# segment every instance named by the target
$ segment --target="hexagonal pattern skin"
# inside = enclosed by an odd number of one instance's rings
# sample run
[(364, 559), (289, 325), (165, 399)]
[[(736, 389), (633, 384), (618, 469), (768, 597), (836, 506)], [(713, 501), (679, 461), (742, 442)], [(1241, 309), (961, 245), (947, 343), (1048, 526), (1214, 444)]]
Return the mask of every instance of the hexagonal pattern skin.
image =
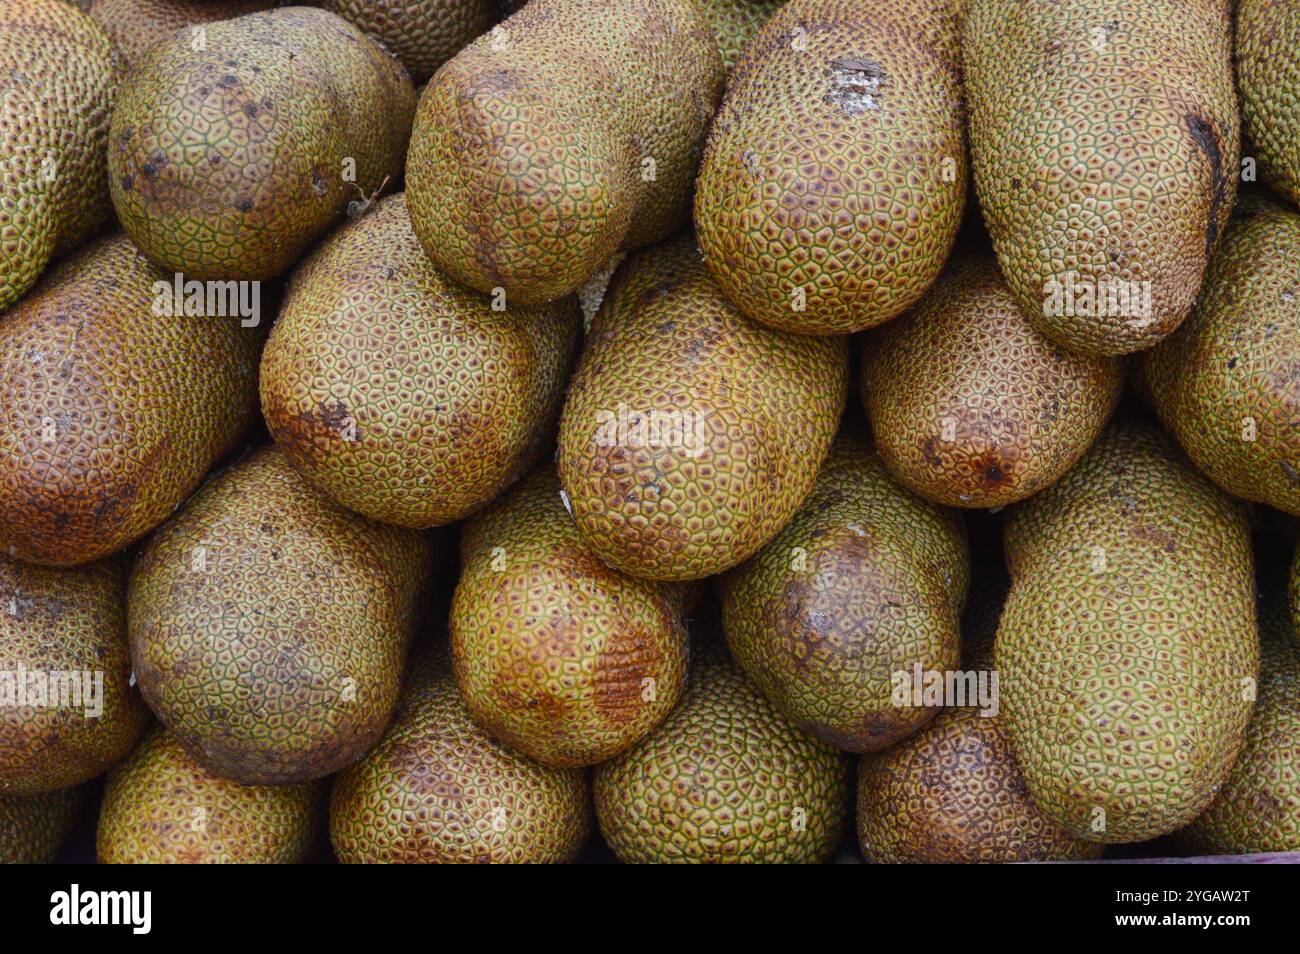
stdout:
[(492, 735), (545, 765), (576, 766), (596, 764), (625, 750), (663, 721), (681, 694), (686, 671), (686, 631), (683, 616), (684, 588), (632, 578), (606, 566), (589, 550), (564, 506), (554, 469), (546, 466), (465, 526), (461, 543), (462, 571), (451, 609), (451, 640), (458, 683), (473, 717)]
[(257, 449), (212, 480), (145, 544), (135, 563), (128, 592), (131, 647), (136, 676), (145, 700), (186, 749), (209, 772), (247, 784), (283, 786), (321, 777), (354, 762), (381, 737), (397, 701), (404, 662), (430, 567), (431, 536), (369, 521), (340, 508), (300, 477), (277, 447)]
[[(971, 0), (964, 33), (964, 65), (971, 148), (980, 207), (1008, 284), (1032, 320), (1048, 337), (1073, 350), (1090, 354), (1124, 354), (1148, 348), (1172, 332), (1188, 314), (1234, 203), (1239, 166), (1240, 134), (1232, 72), (1229, 0)], [(1131, 294), (1127, 304), (1118, 296), (1119, 285)], [(1143, 290), (1150, 292), (1149, 309), (1141, 302)]]
[(485, 293), (500, 286), (510, 302), (538, 303), (574, 292), (616, 252), (663, 239), (687, 220), (699, 151), (722, 90), (723, 68), (710, 24), (694, 0), (640, 0), (636, 3), (609, 3), (602, 0), (534, 0), (448, 61), (431, 80), (420, 98), (407, 166), (408, 201), (415, 230), (432, 260), (453, 279)]
[(400, 177), (415, 103), (410, 76), (389, 53), (350, 24), (328, 11), (299, 6), (262, 12), (207, 25), (202, 50), (195, 50), (189, 33), (176, 34), (151, 49), (132, 70), (121, 91), (109, 135), (109, 176), (113, 202), (124, 229), (149, 258), (166, 270), (201, 280), (262, 280), (281, 274), (354, 202), (363, 202)]
[(761, 27), (782, 5), (782, 0), (700, 0), (700, 5), (706, 16), (711, 20), (725, 72), (730, 75), (745, 48)]
[[(87, 13), (104, 28), (125, 68), (139, 61), (152, 46), (181, 30), (272, 8), (276, 0), (89, 0)], [(193, 41), (193, 33), (186, 35)]]
[(110, 41), (99, 26), (82, 12), (61, 0), (6, 0), (0, 11), (0, 313), (7, 309), (32, 287), (52, 256), (64, 254), (84, 242), (108, 220), (111, 212), (106, 189), (106, 143), (119, 77)]
[(957, 669), (960, 644), (959, 621), (970, 578), (964, 526), (956, 516), (913, 495), (890, 480), (879, 459), (860, 438), (844, 434), (836, 441), (814, 488), (793, 520), (753, 558), (723, 577), (719, 588), (726, 639), (738, 664), (771, 701), (799, 728), (838, 748), (856, 752), (881, 750), (914, 732), (937, 713), (933, 707), (897, 705), (893, 698), (893, 674), (921, 665), (923, 671)]
[(97, 860), (104, 864), (285, 864), (306, 862), (325, 826), (326, 782), (280, 786), (248, 786), (212, 775), (195, 761), (169, 732), (157, 725), (133, 753), (109, 773), (100, 810), (97, 834)]
[(0, 796), (0, 864), (50, 864), (56, 859), (59, 849), (75, 822), (84, 800), (84, 790), (78, 786), (29, 796)]
[(1258, 162), (1263, 179), (1295, 204), (1300, 205), (1300, 52), (1300, 9), (1293, 4), (1271, 0), (1239, 0), (1236, 9), (1235, 47), (1238, 87), (1241, 95), (1242, 129), (1247, 147)]
[(1277, 207), (1233, 221), (1210, 268), (1200, 297), (1187, 321), (1175, 334), (1142, 356), (1140, 367), (1147, 393), (1163, 421), (1201, 471), (1232, 494), (1300, 516), (1300, 214)]
[(494, 498), (540, 458), (551, 446), (567, 379), (577, 351), (581, 316), (574, 297), (537, 307), (506, 303), (505, 311), (494, 311), (490, 299), (448, 280), (428, 259), (411, 229), (403, 194), (390, 197), (328, 238), (295, 272), (263, 356), (260, 377), (262, 406), (269, 430), (297, 468), (312, 482), (344, 506), (371, 518), (410, 527), (428, 527), (457, 521)]
[(604, 562), (635, 576), (665, 580), (698, 579), (724, 571), (750, 557), (792, 517), (812, 487), (837, 427), (847, 389), (847, 341), (843, 338), (815, 338), (776, 331), (749, 320), (728, 303), (709, 274), (689, 234), (630, 257), (617, 272), (589, 332), (561, 417), (558, 460), (561, 479), (583, 538)]
[(842, 832), (848, 790), (847, 763), (840, 753), (792, 726), (722, 653), (705, 651), (692, 661), (692, 672), (683, 700), (664, 723), (636, 747), (596, 768), (593, 783), (599, 827), (606, 841), (622, 861), (629, 863), (816, 863), (828, 860)]
[[(150, 714), (132, 683), (125, 602), (126, 566), (117, 558), (68, 569), (39, 567), (0, 556), (0, 672), (14, 674), (20, 670), (47, 675), (46, 693), (54, 692), (47, 679), (60, 673), (59, 704), (48, 694), (42, 705), (15, 705), (20, 699), (6, 700), (0, 711), (0, 796), (36, 794), (74, 785), (93, 779), (131, 751), (146, 727)], [(84, 697), (84, 673), (102, 674), (102, 696), (97, 699)], [(24, 692), (39, 691), (28, 679)], [(91, 713), (92, 707), (103, 707), (98, 717)], [(76, 679), (76, 693), (66, 680)]]
[(994, 645), (1002, 707), (1029, 792), (1048, 817), (1077, 836), (1106, 843), (1144, 841), (1183, 827), (1205, 809), (1227, 777), (1243, 743), (1252, 705), (1247, 689), (1257, 677), (1259, 653), (1254, 607), (1253, 559), (1245, 508), (1195, 472), (1162, 431), (1131, 421), (1110, 427), (1079, 463), (1056, 484), (1012, 509), (1003, 530), (1011, 586)]
[(1005, 284), (992, 257), (963, 256), (952, 262), (923, 300), (906, 315), (864, 335), (859, 391), (882, 459), (891, 475), (911, 490), (938, 503), (961, 507), (999, 507), (1022, 499), (1055, 482), (1091, 446), (1112, 413), (1123, 389), (1124, 369), (1120, 358), (1080, 356), (1060, 347), (1034, 328)]
[(405, 0), (395, 3), (384, 0), (321, 0), (320, 6), (345, 18), (382, 44), (402, 62), (417, 85), (423, 83), (444, 63), (475, 38), (490, 28), (495, 20), (493, 0)]
[(416, 649), (398, 712), (386, 736), (363, 760), (340, 774), (333, 789), (330, 816), (331, 839), (336, 853), (343, 863), (559, 863), (573, 860), (591, 835), (591, 804), (586, 774), (583, 769), (544, 767), (492, 738), (475, 723), (458, 692), (444, 645), (429, 645)]
[(961, 223), (968, 179), (958, 56), (958, 23), (943, 0), (889, 0), (865, 6), (858, 0), (791, 0), (761, 28), (736, 67), (707, 141), (696, 190), (695, 225), (708, 266), (728, 299), (749, 317), (777, 329), (808, 334), (842, 334), (884, 323), (915, 303), (938, 275)]
[(235, 445), (256, 413), (256, 372), (262, 329), (242, 326), (239, 318), (157, 314), (157, 281), (172, 287), (170, 277), (154, 268), (124, 235), (98, 240), (51, 271), (46, 280), (0, 322), (0, 390), (7, 396), (0, 410), (0, 547), (21, 560), (56, 565), (80, 564), (132, 544), (164, 520), (198, 484), (213, 462)]

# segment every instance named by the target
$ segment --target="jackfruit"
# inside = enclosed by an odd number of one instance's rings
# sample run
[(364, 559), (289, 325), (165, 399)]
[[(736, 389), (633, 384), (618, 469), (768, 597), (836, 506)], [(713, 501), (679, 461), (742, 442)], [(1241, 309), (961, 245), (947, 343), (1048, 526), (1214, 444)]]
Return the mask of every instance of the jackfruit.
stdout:
[(1236, 73), (1241, 96), (1242, 129), (1248, 148), (1252, 148), (1264, 180), (1300, 206), (1300, 41), (1300, 7), (1293, 3), (1270, 0), (1238, 0), (1236, 11)]
[(104, 28), (125, 68), (138, 62), (154, 45), (184, 29), (191, 44), (206, 41), (206, 30), (196, 32), (193, 27), (269, 9), (277, 5), (275, 0), (91, 0), (86, 10)]
[(28, 796), (0, 796), (0, 864), (48, 864), (53, 862), (76, 820), (84, 800), (84, 790), (79, 786)]
[(706, 15), (712, 22), (725, 73), (730, 74), (744, 50), (762, 25), (782, 6), (784, 0), (699, 0)]
[(495, 12), (493, 0), (406, 0), (397, 4), (386, 0), (320, 0), (318, 5), (348, 20), (380, 43), (400, 60), (417, 84), (425, 82), (443, 63), (492, 26)]

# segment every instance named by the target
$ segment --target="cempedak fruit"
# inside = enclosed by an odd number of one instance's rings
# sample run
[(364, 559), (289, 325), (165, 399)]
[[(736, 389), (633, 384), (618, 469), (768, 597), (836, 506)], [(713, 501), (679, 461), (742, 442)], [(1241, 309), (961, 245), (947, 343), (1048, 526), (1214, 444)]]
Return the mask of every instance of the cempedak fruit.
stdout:
[(1239, 0), (1236, 7), (1236, 34), (1235, 47), (1238, 84), (1241, 96), (1242, 128), (1247, 147), (1252, 148), (1264, 179), (1294, 203), (1300, 205), (1300, 91), (1300, 8), (1295, 3), (1272, 0)]
[(88, 12), (105, 30), (124, 66), (129, 67), (140, 60), (155, 44), (189, 27), (185, 35), (192, 43), (199, 38), (206, 40), (206, 30), (196, 33), (192, 28), (268, 9), (277, 5), (276, 0), (89, 0)]
[(724, 71), (729, 74), (735, 66), (744, 50), (764, 23), (781, 7), (784, 0), (698, 0), (706, 16), (711, 21), (722, 59)]
[(53, 862), (76, 819), (84, 799), (84, 790), (78, 786), (29, 796), (0, 796), (0, 864), (48, 864)]
[(320, 0), (318, 5), (343, 17), (378, 41), (401, 61), (417, 84), (424, 83), (444, 62), (493, 25), (495, 10), (492, 0), (405, 0), (395, 3), (390, 0)]

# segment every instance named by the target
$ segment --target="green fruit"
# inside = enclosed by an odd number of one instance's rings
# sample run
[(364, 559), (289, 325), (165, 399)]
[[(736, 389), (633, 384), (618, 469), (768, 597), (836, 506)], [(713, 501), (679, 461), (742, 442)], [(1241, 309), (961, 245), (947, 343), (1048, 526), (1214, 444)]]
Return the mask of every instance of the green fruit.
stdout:
[(443, 63), (492, 26), (495, 12), (492, 0), (405, 0), (396, 4), (390, 0), (321, 0), (319, 5), (351, 22), (389, 50), (401, 61), (417, 84), (425, 82)]
[(895, 698), (896, 673), (953, 670), (959, 663), (959, 620), (968, 585), (967, 547), (963, 526), (952, 514), (916, 497), (890, 480), (878, 458), (858, 438), (839, 438), (801, 510), (756, 557), (723, 577), (720, 591), (726, 640), (742, 670), (796, 726), (839, 748), (857, 752), (880, 750), (909, 735), (937, 714), (934, 707), (900, 705)]
[(991, 258), (971, 257), (955, 261), (913, 311), (865, 336), (860, 380), (862, 397), (882, 460), (895, 478), (915, 492), (942, 504), (963, 507), (997, 507), (1025, 498), (1056, 481), (1094, 442), (1119, 399), (1125, 375), (1119, 358), (1080, 356), (1059, 347), (1035, 329), (1021, 310)]
[(84, 791), (77, 786), (29, 796), (0, 796), (0, 864), (48, 864), (54, 861), (62, 844), (75, 822), (84, 799)]
[(0, 321), (0, 391), (6, 395), (0, 415), (0, 545), (19, 560), (58, 565), (81, 564), (126, 547), (158, 525), (194, 490), (212, 464), (235, 444), (256, 412), (256, 366), (262, 333), (234, 318), (162, 313), (157, 306), (171, 295), (173, 281), (150, 264), (123, 235), (98, 241), (52, 271), (43, 284)]
[(725, 72), (731, 73), (742, 53), (759, 29), (782, 5), (785, 0), (699, 0), (704, 13), (711, 21)]
[(451, 643), (458, 685), (473, 717), (490, 734), (545, 765), (578, 766), (602, 762), (631, 746), (662, 722), (681, 694), (687, 664), (681, 588), (632, 578), (606, 566), (588, 549), (564, 506), (555, 471), (549, 467), (535, 473), (495, 505), (467, 523), (461, 538), (461, 575), (451, 608)]
[(632, 863), (813, 863), (826, 861), (840, 841), (848, 790), (845, 759), (839, 752), (794, 728), (729, 662), (710, 652), (693, 661), (693, 670), (683, 700), (664, 723), (634, 748), (595, 768), (594, 783), (597, 817), (605, 840), (622, 861)]
[(34, 794), (75, 785), (95, 778), (131, 751), (147, 725), (149, 713), (132, 684), (125, 600), (126, 568), (118, 559), (104, 561), (66, 570), (24, 564), (0, 555), (0, 796)]
[(559, 473), (576, 521), (589, 546), (604, 562), (631, 575), (664, 580), (699, 579), (741, 563), (764, 545), (794, 514), (812, 486), (839, 422), (847, 385), (847, 341), (842, 338), (813, 338), (776, 331), (749, 321), (725, 300), (688, 234), (629, 258), (618, 270), (591, 328), (564, 406), (559, 435)]
[(1081, 353), (1111, 355), (1146, 349), (1173, 331), (1188, 314), (1233, 205), (1239, 168), (1239, 127), (1232, 73), (1228, 0), (971, 0), (964, 36), (965, 89), (970, 110), (970, 140), (980, 206), (1009, 286), (1037, 327), (1060, 344)]
[(361, 204), (400, 176), (414, 105), (414, 90), (404, 68), (376, 43), (332, 13), (308, 7), (288, 7), (207, 25), (202, 50), (194, 50), (188, 33), (175, 34), (149, 51), (125, 81), (114, 114), (109, 140), (110, 189), (119, 218), (134, 242), (160, 267), (199, 280), (263, 280), (285, 271), (353, 203)]
[(133, 754), (109, 773), (98, 822), (97, 851), (99, 863), (156, 864), (222, 863), (227, 864), (299, 863), (308, 861), (324, 821), (325, 787), (323, 782), (277, 787), (246, 786), (211, 774), (189, 756), (177, 740), (161, 727), (155, 727)]
[(962, 221), (967, 181), (957, 21), (941, 0), (885, 0), (866, 7), (858, 0), (791, 0), (759, 31), (738, 64), (710, 132), (700, 171), (695, 203), (695, 225), (708, 266), (726, 297), (748, 316), (776, 329), (811, 334), (842, 334), (882, 323), (914, 304), (939, 273)]
[(97, 23), (61, 0), (6, 0), (0, 10), (0, 313), (6, 310), (33, 285), (53, 255), (62, 255), (86, 240), (108, 220), (105, 149), (118, 80), (111, 43)]
[(700, 147), (722, 89), (723, 70), (711, 29), (695, 0), (640, 0), (636, 3), (609, 3), (604, 0), (534, 0), (448, 61), (431, 80), (420, 99), (408, 160), (408, 200), (415, 231), (432, 260), (453, 279), (485, 293), (501, 287), (510, 303), (538, 303), (574, 292), (617, 251), (661, 240), (686, 221)]
[(591, 831), (590, 797), (584, 770), (543, 767), (488, 736), (472, 719), (458, 691), (442, 647), (416, 650), (395, 722), (378, 745), (363, 760), (341, 773), (334, 786), (330, 814), (331, 841), (340, 860), (346, 863), (552, 863), (572, 860), (585, 844)]
[(1237, 79), (1241, 94), (1242, 126), (1247, 145), (1253, 147), (1264, 180), (1300, 206), (1300, 54), (1300, 9), (1295, 4), (1273, 0), (1238, 0), (1236, 20), (1236, 51)]
[(88, 13), (104, 28), (125, 68), (138, 62), (154, 45), (183, 29), (191, 43), (198, 35), (191, 28), (268, 9), (276, 5), (275, 0), (89, 0)]
[(260, 379), (263, 412), (271, 433), (292, 462), (310, 481), (341, 504), (368, 517), (410, 527), (426, 527), (456, 521), (498, 495), (548, 450), (578, 342), (580, 315), (574, 298), (542, 306), (515, 305), (494, 312), (491, 300), (450, 281), (431, 264), (412, 232), (403, 195), (390, 197), (324, 241), (296, 271), (264, 353)]
[(1164, 423), (1200, 470), (1229, 492), (1300, 516), (1300, 215), (1290, 211), (1266, 209), (1232, 224), (1207, 274), (1204, 288), (1191, 314), (1179, 331), (1141, 358), (1145, 389)]
[(148, 704), (190, 754), (209, 772), (247, 784), (283, 786), (321, 777), (354, 762), (380, 738), (396, 705), (404, 662), (432, 548), (427, 535), (372, 522), (343, 510), (302, 480), (279, 450), (263, 447), (216, 477), (148, 541), (134, 565), (129, 591), (131, 645), (136, 677)]
[(1241, 747), (1252, 706), (1248, 689), (1258, 673), (1258, 643), (1254, 612), (1252, 557), (1245, 508), (1198, 475), (1162, 433), (1138, 424), (1112, 427), (1068, 475), (1011, 512), (1003, 534), (1012, 583), (997, 636), (996, 651), (1002, 705), (1029, 792), (1048, 817), (1078, 837), (1110, 843), (1147, 840), (1183, 827), (1204, 810), (1226, 778)]

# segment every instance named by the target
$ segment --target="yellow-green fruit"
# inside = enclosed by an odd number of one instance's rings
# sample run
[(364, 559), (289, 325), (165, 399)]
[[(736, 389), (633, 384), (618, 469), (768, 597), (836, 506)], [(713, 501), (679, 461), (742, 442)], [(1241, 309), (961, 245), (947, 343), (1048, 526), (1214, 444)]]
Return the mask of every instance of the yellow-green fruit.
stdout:
[(1300, 5), (1276, 0), (1238, 0), (1236, 11), (1236, 67), (1242, 107), (1242, 130), (1248, 147), (1252, 148), (1264, 180), (1300, 206)]
[(698, 0), (706, 16), (711, 21), (725, 72), (730, 73), (735, 66), (744, 50), (763, 24), (782, 6), (784, 0)]
[(138, 540), (165, 519), (199, 483), (212, 464), (235, 444), (256, 414), (256, 370), (262, 332), (237, 317), (185, 314), (170, 278), (152, 266), (124, 235), (97, 241), (53, 270), (42, 284), (0, 321), (0, 391), (7, 395), (0, 413), (0, 546), (20, 560), (55, 565), (80, 564), (114, 552)]
[(962, 507), (999, 507), (1031, 495), (1059, 479), (1093, 443), (1115, 407), (1123, 387), (1124, 370), (1120, 358), (1081, 356), (1063, 349), (1034, 328), (1010, 292), (991, 257), (965, 257), (954, 262), (912, 312), (865, 336), (861, 369), (861, 394), (880, 454), (891, 475), (913, 491), (939, 503)]
[(428, 254), (451, 278), (485, 293), (501, 287), (510, 303), (538, 303), (574, 292), (617, 251), (661, 240), (686, 221), (700, 148), (723, 86), (722, 64), (708, 19), (694, 0), (640, 0), (634, 4), (598, 0), (534, 0), (444, 64), (420, 97), (407, 165), (408, 199), (414, 228)]
[(82, 12), (59, 0), (6, 0), (0, 8), (0, 313), (7, 309), (34, 284), (52, 256), (63, 254), (80, 244), (109, 219), (105, 151), (118, 80), (111, 43), (100, 26)]
[(565, 508), (555, 471), (549, 466), (530, 476), (505, 498), (466, 524), (461, 541), (461, 575), (451, 606), (451, 641), (458, 685), (475, 720), (492, 735), (547, 766), (593, 765), (624, 751), (662, 722), (681, 694), (686, 668), (686, 639), (681, 588), (629, 577), (604, 565), (586, 545)]
[(1239, 168), (1239, 124), (1233, 83), (1228, 0), (971, 0), (964, 31), (965, 90), (970, 111), (970, 138), (979, 203), (1009, 287), (1036, 325), (1060, 344), (1081, 353), (1113, 355), (1147, 349), (1174, 330), (1188, 314), (1233, 205)]
[(1004, 540), (1012, 585), (1000, 623), (995, 650), (1002, 706), (1029, 792), (1048, 817), (1078, 837), (1109, 843), (1147, 840), (1183, 827), (1204, 810), (1227, 777), (1244, 739), (1259, 656), (1254, 610), (1253, 565), (1245, 508), (1196, 473), (1162, 432), (1131, 422), (1108, 429), (1096, 445), (1061, 481), (1015, 508), (1005, 523)]
[(318, 5), (343, 17), (378, 41), (401, 61), (417, 84), (425, 82), (444, 62), (493, 25), (495, 12), (492, 0), (357, 0), (319, 0)]
[(177, 33), (150, 50), (125, 80), (113, 117), (108, 146), (111, 195), (123, 227), (139, 247), (162, 268), (199, 280), (263, 280), (280, 274), (353, 203), (361, 203), (400, 176), (414, 107), (414, 90), (405, 69), (379, 45), (333, 13), (308, 7), (288, 7), (207, 25), (202, 49), (195, 50), (188, 32)]
[(723, 654), (705, 653), (695, 660), (684, 698), (666, 721), (636, 747), (597, 767), (593, 776), (596, 810), (601, 833), (620, 859), (629, 863), (816, 863), (826, 861), (838, 844), (843, 826), (848, 788), (846, 759), (833, 748), (805, 734), (788, 722)]
[(885, 0), (866, 6), (859, 0), (791, 0), (762, 27), (737, 65), (707, 142), (695, 195), (695, 225), (709, 268), (727, 297), (749, 317), (775, 328), (809, 334), (842, 334), (881, 324), (915, 303), (939, 273), (962, 221), (967, 181), (957, 21), (942, 0)]
[(184, 864), (207, 863), (244, 864), (300, 863), (307, 861), (324, 824), (325, 782), (270, 787), (248, 786), (213, 775), (196, 762), (167, 730), (156, 726), (132, 755), (109, 773), (98, 822), (97, 853), (99, 863), (154, 864)]
[(591, 830), (590, 796), (584, 769), (544, 767), (492, 738), (474, 722), (461, 697), (442, 648), (423, 647), (415, 652), (395, 721), (382, 740), (360, 762), (341, 773), (334, 786), (330, 810), (331, 842), (343, 863), (558, 863), (572, 860), (586, 842)]
[(388, 198), (325, 240), (296, 271), (261, 361), (261, 406), (270, 431), (295, 466), (315, 485), (346, 507), (371, 518), (410, 527), (426, 527), (454, 522), (498, 495), (549, 449), (579, 337), (580, 314), (574, 298), (534, 307), (508, 303), (504, 311), (494, 311), (492, 300), (450, 281), (428, 260), (412, 231), (403, 195)]
[(344, 510), (306, 483), (277, 448), (259, 449), (216, 477), (146, 543), (135, 564), (129, 590), (131, 650), (140, 689), (153, 710), (197, 761), (214, 774), (252, 785), (294, 784), (326, 775), (356, 761), (381, 736), (396, 705), (404, 662), (430, 561), (431, 541), (427, 535), (369, 521)]
[[(268, 9), (276, 5), (275, 0), (89, 0), (88, 13), (104, 28), (124, 66), (129, 67), (140, 60), (151, 47), (179, 31)], [(188, 31), (184, 34), (191, 42), (204, 35)]]
[(0, 864), (48, 864), (54, 861), (63, 842), (74, 824), (83, 801), (83, 788), (73, 787), (29, 796), (0, 796)]
[(689, 234), (629, 258), (617, 271), (590, 331), (564, 405), (559, 436), (559, 473), (575, 518), (588, 544), (604, 562), (632, 575), (665, 580), (698, 579), (718, 573), (749, 558), (787, 523), (812, 487), (837, 427), (847, 388), (847, 341), (842, 338), (814, 338), (776, 331), (750, 321), (729, 304), (708, 272)]
[(131, 751), (148, 723), (148, 711), (132, 685), (132, 667), (127, 641), (126, 568), (118, 559), (106, 560), (68, 570), (28, 565), (0, 555), (0, 796), (33, 794), (71, 786), (93, 779)]
[(1162, 420), (1200, 470), (1232, 494), (1300, 516), (1300, 215), (1288, 210), (1265, 210), (1233, 222), (1206, 276), (1205, 286), (1188, 320), (1174, 335), (1141, 357), (1145, 389)]
[(726, 640), (742, 670), (796, 726), (839, 748), (857, 752), (882, 750), (912, 733), (936, 715), (936, 708), (911, 704), (911, 693), (899, 700), (898, 675), (902, 673), (911, 687), (914, 670), (946, 672), (958, 668), (960, 643), (959, 621), (968, 586), (968, 558), (964, 527), (953, 514), (915, 496), (889, 479), (880, 461), (860, 439), (839, 437), (801, 510), (756, 557), (723, 577), (720, 589)]

